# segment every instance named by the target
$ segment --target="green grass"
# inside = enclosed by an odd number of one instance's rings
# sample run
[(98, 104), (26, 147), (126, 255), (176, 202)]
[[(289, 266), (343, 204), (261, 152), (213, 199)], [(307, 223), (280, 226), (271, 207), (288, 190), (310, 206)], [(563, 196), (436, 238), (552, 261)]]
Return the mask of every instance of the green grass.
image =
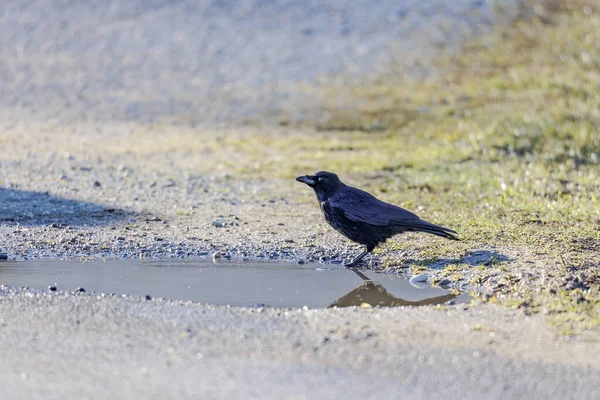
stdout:
[[(166, 132), (150, 142), (138, 139), (149, 134), (145, 131), (127, 136), (140, 156), (180, 149), (203, 157), (187, 158), (181, 166), (197, 172), (222, 172), (238, 179), (288, 179), (318, 170), (336, 171), (344, 180), (364, 188), (383, 199), (413, 210), (434, 222), (451, 227), (460, 233), (462, 242), (438, 240), (393, 240), (380, 252), (389, 268), (410, 266), (412, 271), (430, 273), (436, 282), (442, 279), (463, 280), (486, 290), (481, 299), (544, 315), (561, 333), (600, 332), (600, 2), (546, 0), (529, 3), (530, 16), (500, 24), (488, 35), (468, 41), (456, 52), (442, 52), (432, 61), (434, 73), (425, 79), (409, 79), (399, 66), (363, 84), (347, 85), (326, 84), (314, 90), (325, 117), (297, 125), (282, 115), (282, 129), (260, 129), (199, 135), (195, 129), (183, 129), (174, 136)], [(476, 266), (463, 261), (466, 255), (477, 249), (491, 249), (509, 257), (508, 261), (492, 260)], [(441, 259), (452, 259), (450, 268), (433, 268), (431, 264)], [(416, 260), (404, 260), (400, 252), (409, 249), (418, 255)], [(301, 201), (315, 201), (309, 192)], [(133, 148), (120, 141), (118, 149)], [(577, 288), (568, 283), (579, 278)]]
[[(545, 1), (533, 7), (534, 16), (499, 27), (488, 35), (467, 42), (459, 52), (441, 54), (435, 61), (436, 74), (425, 80), (408, 80), (403, 73), (390, 74), (362, 85), (324, 87), (319, 91), (326, 118), (313, 125), (317, 133), (291, 135), (285, 141), (268, 143), (281, 155), (293, 141), (294, 156), (286, 166), (273, 172), (283, 177), (318, 168), (337, 171), (385, 199), (425, 214), (429, 218), (458, 230), (464, 240), (460, 244), (435, 240), (415, 246), (424, 259), (437, 260), (451, 254), (464, 254), (476, 247), (494, 246), (521, 255), (508, 262), (498, 262), (482, 268), (456, 263), (434, 273), (434, 282), (445, 278), (469, 280), (473, 283), (487, 282), (491, 294), (486, 299), (534, 313), (542, 312), (561, 332), (569, 334), (592, 330), (600, 333), (600, 55), (600, 7), (594, 2), (587, 8), (576, 2)], [(408, 244), (398, 241), (387, 246), (387, 250), (401, 250)], [(580, 277), (580, 287), (572, 288), (565, 281), (576, 276)], [(414, 272), (427, 270), (427, 261), (414, 264)]]

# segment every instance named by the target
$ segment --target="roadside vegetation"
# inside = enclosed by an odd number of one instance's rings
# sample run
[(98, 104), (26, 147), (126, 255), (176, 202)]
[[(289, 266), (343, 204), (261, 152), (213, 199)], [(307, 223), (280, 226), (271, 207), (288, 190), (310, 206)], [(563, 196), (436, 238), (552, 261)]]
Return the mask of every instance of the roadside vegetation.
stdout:
[[(457, 52), (442, 54), (436, 61), (435, 72), (425, 80), (408, 81), (399, 74), (364, 86), (332, 89), (343, 98), (352, 99), (353, 107), (336, 108), (330, 105), (330, 119), (318, 126), (322, 131), (338, 133), (328, 136), (330, 153), (339, 155), (329, 162), (333, 170), (344, 165), (351, 170), (364, 174), (367, 183), (374, 170), (389, 172), (375, 180), (380, 195), (410, 208), (425, 207), (436, 221), (456, 228), (465, 240), (462, 244), (466, 253), (474, 243), (497, 246), (500, 254), (482, 266), (461, 262), (461, 257), (442, 268), (435, 262), (450, 252), (453, 244), (441, 241), (429, 242), (420, 251), (432, 261), (411, 266), (417, 270), (430, 270), (438, 281), (467, 279), (486, 293), (481, 299), (546, 315), (549, 321), (565, 334), (600, 332), (600, 6), (599, 2), (544, 1), (527, 4), (522, 18), (467, 43)], [(410, 246), (407, 242), (397, 241), (396, 246)], [(403, 264), (394, 259), (389, 266)]]
[[(176, 141), (167, 136), (152, 141), (152, 148), (137, 150), (157, 153), (178, 145), (195, 154), (205, 154), (204, 162), (193, 169), (210, 168), (240, 179), (272, 180), (276, 178), (288, 180), (298, 175), (323, 170), (334, 171), (353, 184), (459, 232), (463, 240), (457, 243), (435, 238), (390, 241), (380, 254), (385, 268), (429, 273), (437, 284), (446, 281), (470, 284), (477, 289), (478, 299), (544, 315), (562, 334), (585, 334), (600, 340), (600, 0), (527, 0), (519, 19), (498, 24), (489, 34), (473, 38), (458, 49), (443, 49), (433, 61), (430, 75), (416, 79), (397, 65), (388, 73), (359, 84), (326, 84), (311, 90), (321, 108), (321, 115), (300, 123), (279, 114), (281, 129), (254, 129), (218, 134), (208, 139), (191, 130)], [(311, 192), (298, 189), (299, 201), (315, 202)]]
[[(324, 87), (319, 92), (326, 117), (311, 126), (317, 129), (316, 135), (291, 134), (278, 141), (267, 139), (269, 151), (287, 158), (286, 168), (272, 172), (289, 178), (299, 171), (313, 171), (315, 166), (352, 176), (353, 181), (387, 200), (428, 215), (429, 219), (458, 230), (464, 240), (459, 244), (435, 240), (416, 245), (423, 261), (415, 262), (396, 257), (385, 257), (387, 268), (409, 267), (414, 271), (428, 271), (437, 280), (468, 281), (483, 292), (478, 298), (545, 315), (563, 334), (588, 333), (598, 340), (600, 332), (600, 1), (550, 1), (527, 2), (520, 19), (499, 26), (488, 35), (470, 40), (457, 51), (442, 51), (434, 64), (433, 72), (426, 79), (408, 79), (401, 69), (362, 85)], [(464, 256), (477, 247), (495, 249), (487, 263), (474, 263)], [(414, 243), (397, 239), (384, 250), (416, 249)]]

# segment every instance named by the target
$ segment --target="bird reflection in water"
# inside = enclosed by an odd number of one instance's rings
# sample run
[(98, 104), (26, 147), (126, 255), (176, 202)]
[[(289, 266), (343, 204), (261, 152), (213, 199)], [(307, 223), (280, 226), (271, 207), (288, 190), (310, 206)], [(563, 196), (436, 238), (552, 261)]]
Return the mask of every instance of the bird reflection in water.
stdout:
[(434, 305), (446, 303), (456, 298), (459, 294), (450, 293), (439, 296), (416, 301), (409, 301), (396, 297), (391, 294), (379, 283), (373, 281), (356, 268), (349, 268), (363, 280), (363, 284), (335, 301), (327, 308), (357, 306), (366, 307), (373, 307), (378, 306), (389, 307), (412, 306)]

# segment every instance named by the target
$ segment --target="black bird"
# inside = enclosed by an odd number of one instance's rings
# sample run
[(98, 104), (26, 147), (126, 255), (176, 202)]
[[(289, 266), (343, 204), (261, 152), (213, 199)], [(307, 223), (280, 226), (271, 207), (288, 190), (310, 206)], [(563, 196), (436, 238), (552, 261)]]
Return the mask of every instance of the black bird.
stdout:
[(362, 190), (348, 186), (341, 182), (336, 174), (330, 172), (322, 171), (314, 175), (307, 175), (296, 178), (297, 181), (305, 183), (314, 190), (325, 218), (332, 227), (351, 240), (366, 246), (366, 250), (353, 259), (346, 267), (352, 267), (356, 265), (379, 244), (384, 242), (392, 236), (408, 231), (424, 232), (444, 237), (453, 240), (460, 240), (455, 236), (456, 232), (450, 229), (427, 222), (421, 219), (416, 215), (402, 208), (382, 201)]

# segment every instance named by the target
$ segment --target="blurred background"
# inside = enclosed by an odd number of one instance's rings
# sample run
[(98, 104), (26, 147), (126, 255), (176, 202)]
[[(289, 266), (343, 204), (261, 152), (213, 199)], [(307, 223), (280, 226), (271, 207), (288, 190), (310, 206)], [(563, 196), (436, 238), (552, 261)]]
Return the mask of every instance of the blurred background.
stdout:
[(514, 19), (523, 12), (521, 0), (380, 0), (293, 1), (289, 0), (30, 0), (5, 0), (0, 5), (0, 107), (13, 118), (34, 118), (46, 121), (167, 121), (178, 124), (238, 125), (248, 123), (292, 122), (322, 119), (324, 112), (313, 90), (321, 84), (363, 82), (401, 68), (403, 74), (423, 75), (432, 71), (429, 58), (437, 49), (455, 46), (464, 38), (487, 32), (498, 19)]

